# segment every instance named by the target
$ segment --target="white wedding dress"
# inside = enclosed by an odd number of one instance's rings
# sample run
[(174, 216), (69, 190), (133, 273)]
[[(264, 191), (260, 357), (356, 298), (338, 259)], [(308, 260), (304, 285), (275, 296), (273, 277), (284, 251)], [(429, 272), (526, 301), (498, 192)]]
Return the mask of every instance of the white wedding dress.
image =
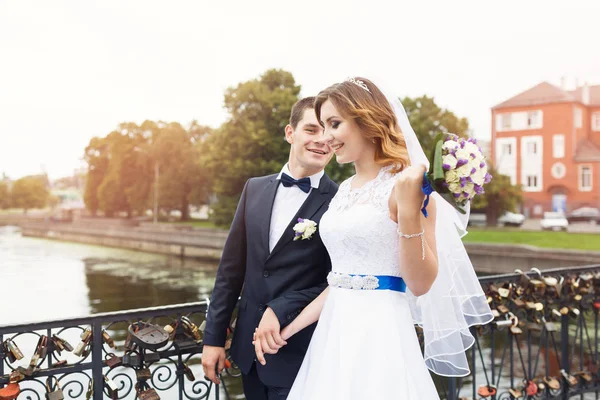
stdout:
[(422, 355), (414, 326), (408, 298), (411, 294), (388, 290), (358, 290), (367, 282), (360, 279), (342, 279), (347, 274), (400, 276), (397, 225), (389, 216), (388, 202), (395, 180), (388, 168), (382, 168), (377, 177), (358, 189), (351, 189), (351, 178), (342, 183), (320, 223), (320, 234), (332, 260), (332, 271), (329, 277), (329, 292), (305, 358), (287, 400), (382, 399), (427, 400), (440, 399)]

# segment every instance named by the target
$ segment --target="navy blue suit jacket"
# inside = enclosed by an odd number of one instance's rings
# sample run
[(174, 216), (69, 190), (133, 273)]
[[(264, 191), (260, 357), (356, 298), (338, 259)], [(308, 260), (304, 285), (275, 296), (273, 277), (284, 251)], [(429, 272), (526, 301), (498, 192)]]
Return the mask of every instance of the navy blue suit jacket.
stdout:
[[(338, 187), (327, 175), (323, 175), (318, 189), (313, 188), (308, 197), (289, 224), (273, 250), (269, 253), (269, 235), (271, 214), (276, 192), (279, 186), (278, 174), (247, 180), (223, 251), (209, 308), (204, 336), (204, 344), (223, 347), (226, 340), (226, 332), (240, 293), (241, 297), (231, 350), (232, 358), (245, 375), (249, 372), (255, 359), (254, 347), (252, 343), (254, 330), (258, 325), (266, 308), (270, 307), (275, 313), (282, 328), (290, 322), (327, 287), (326, 278), (331, 268), (331, 261), (320, 237), (319, 223)], [(288, 339), (287, 344), (275, 355), (266, 355), (267, 364), (263, 366), (257, 363), (259, 377), (266, 386), (291, 387), (305, 354), (316, 324), (314, 324)], [(317, 222), (317, 231), (310, 240), (294, 240), (293, 228), (299, 217)]]

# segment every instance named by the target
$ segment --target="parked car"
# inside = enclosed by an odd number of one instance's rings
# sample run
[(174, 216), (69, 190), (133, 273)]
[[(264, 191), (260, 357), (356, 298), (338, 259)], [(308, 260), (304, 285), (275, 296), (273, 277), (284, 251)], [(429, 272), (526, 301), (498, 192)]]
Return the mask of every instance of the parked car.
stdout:
[(589, 222), (595, 224), (600, 222), (600, 209), (591, 207), (583, 207), (572, 211), (572, 212), (567, 215), (567, 219), (569, 223), (578, 222)]
[(468, 226), (486, 226), (486, 224), (487, 218), (485, 214), (481, 213), (472, 213), (469, 215)]
[(517, 213), (510, 212), (506, 212), (505, 214), (501, 216), (498, 220), (498, 223), (505, 226), (520, 227), (526, 219), (525, 215)]
[(565, 215), (561, 212), (545, 212), (542, 219), (540, 223), (542, 230), (562, 231), (566, 231), (568, 227), (569, 223)]
[[(523, 224), (526, 218), (523, 214), (507, 212), (498, 218), (498, 225), (508, 226), (519, 227)], [(472, 213), (469, 218), (468, 225), (471, 226), (486, 226), (487, 222), (487, 218), (486, 214), (480, 213)]]

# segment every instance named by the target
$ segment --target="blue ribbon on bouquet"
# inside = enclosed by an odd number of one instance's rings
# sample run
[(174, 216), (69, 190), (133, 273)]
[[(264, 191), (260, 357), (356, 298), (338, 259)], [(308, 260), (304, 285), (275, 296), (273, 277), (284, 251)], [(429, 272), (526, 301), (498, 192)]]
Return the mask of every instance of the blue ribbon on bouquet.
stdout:
[(421, 188), (426, 197), (424, 204), (421, 210), (421, 211), (425, 217), (428, 217), (428, 213), (426, 209), (429, 203), (431, 192), (432, 194), (434, 190), (431, 184), (427, 178), (427, 172), (425, 172), (424, 175), (422, 188)]

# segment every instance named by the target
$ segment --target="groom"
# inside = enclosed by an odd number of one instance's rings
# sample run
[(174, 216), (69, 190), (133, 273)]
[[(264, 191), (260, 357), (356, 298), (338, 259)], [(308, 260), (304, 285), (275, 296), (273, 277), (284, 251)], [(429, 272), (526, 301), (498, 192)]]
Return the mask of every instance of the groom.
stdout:
[[(261, 400), (286, 399), (310, 342), (314, 326), (304, 330), (290, 338), (285, 346), (281, 347), (280, 329), (294, 319), (301, 311), (326, 288), (326, 277), (331, 268), (329, 256), (320, 238), (319, 223), (338, 187), (323, 171), (333, 154), (323, 139), (323, 129), (317, 121), (313, 107), (314, 97), (299, 100), (292, 108), (289, 125), (285, 127), (285, 138), (290, 145), (289, 161), (278, 174), (249, 179), (245, 186), (223, 251), (207, 316), (202, 361), (205, 375), (213, 382), (220, 383), (216, 370), (220, 373), (224, 369), (226, 333), (240, 292), (241, 297), (231, 350), (232, 358), (241, 370), (245, 395), (248, 400)], [(294, 227), (300, 217), (317, 223), (317, 230), (307, 239), (294, 240)], [(263, 365), (256, 361), (253, 338), (256, 329), (265, 351), (279, 349), (276, 355), (265, 355), (267, 363)]]

